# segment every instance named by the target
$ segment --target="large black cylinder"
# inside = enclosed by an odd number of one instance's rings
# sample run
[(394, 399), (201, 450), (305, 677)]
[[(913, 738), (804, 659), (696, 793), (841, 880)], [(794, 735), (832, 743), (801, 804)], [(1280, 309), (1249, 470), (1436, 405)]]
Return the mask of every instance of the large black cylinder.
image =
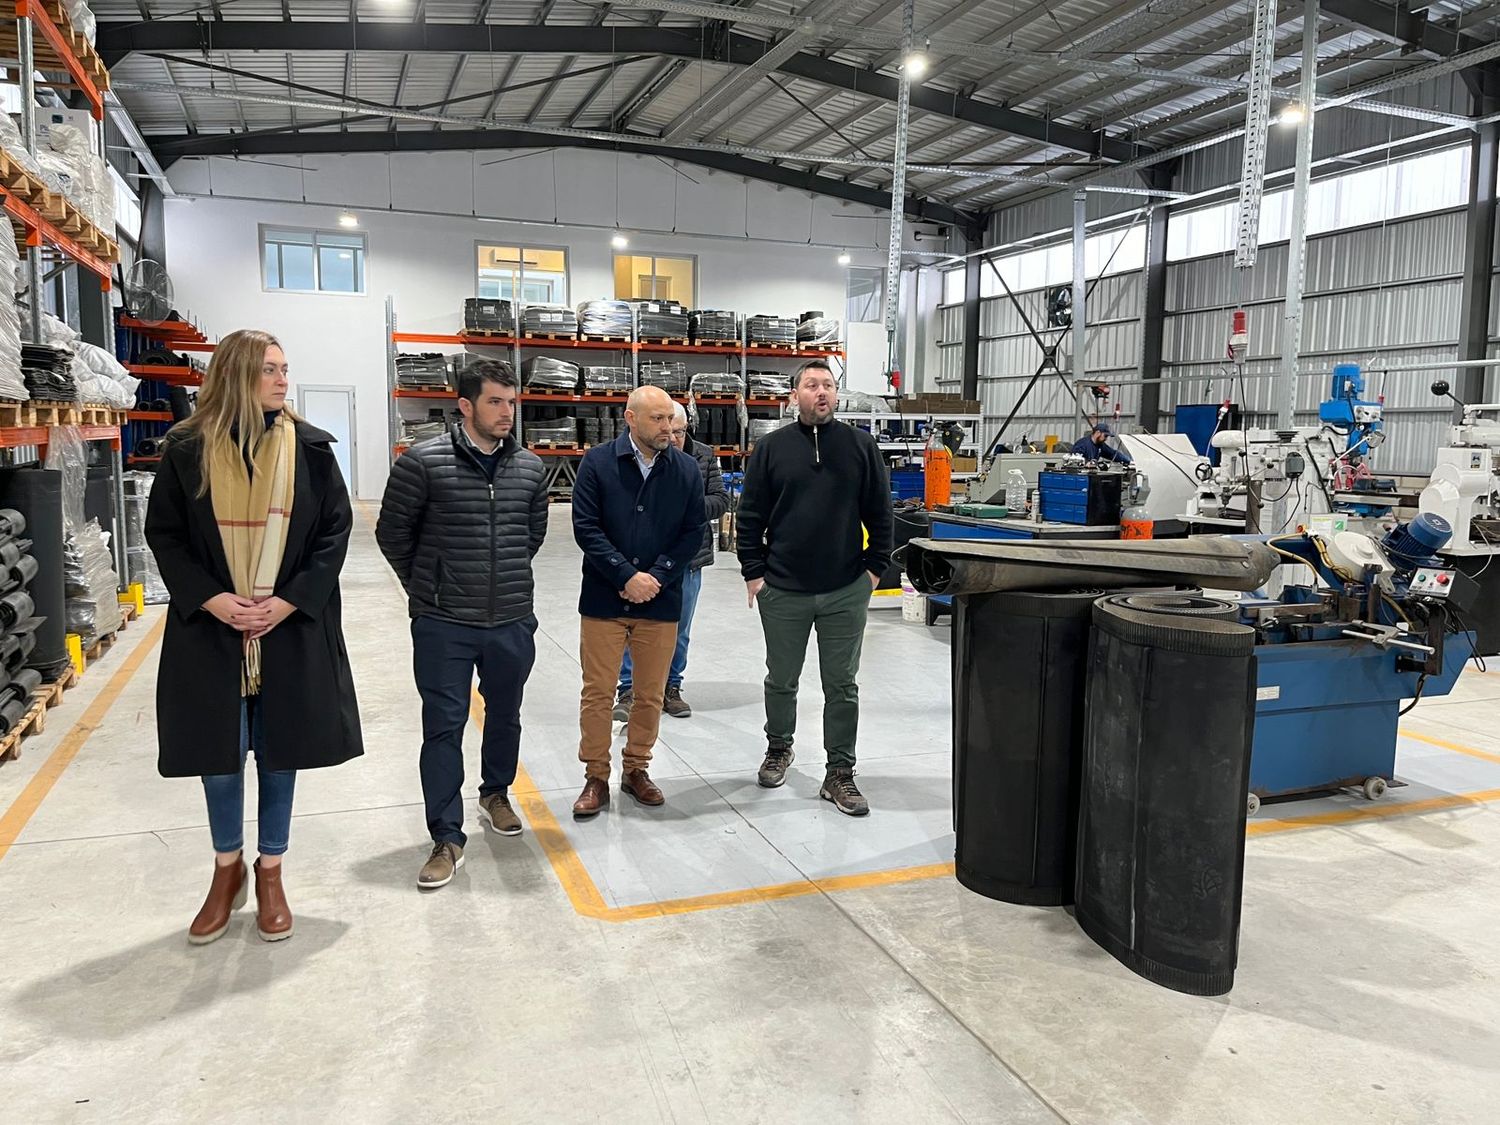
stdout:
[(0, 505), (20, 512), (25, 516), (27, 538), (31, 540), (31, 553), (37, 560), (38, 570), (28, 589), (35, 606), (35, 613), (44, 619), (36, 631), (35, 645), (26, 662), (41, 672), (46, 679), (57, 679), (70, 664), (66, 648), (66, 618), (63, 555), (62, 475), (60, 471), (28, 468), (8, 471), (0, 475)]
[(1003, 901), (1032, 905), (1057, 905), (1072, 902), (1085, 675), (1092, 606), (1098, 591), (1053, 593), (1000, 592), (957, 597), (953, 638), (955, 859), (957, 880), (974, 892)]
[(1117, 598), (1102, 599), (1093, 611), (1079, 822), (1076, 916), (1083, 931), (1131, 970), (1163, 986), (1194, 995), (1220, 995), (1231, 990), (1237, 958), (1250, 752), (1253, 732), (1255, 683), (1254, 630), (1226, 620), (1151, 611), (1150, 598), (1135, 598), (1128, 607)]

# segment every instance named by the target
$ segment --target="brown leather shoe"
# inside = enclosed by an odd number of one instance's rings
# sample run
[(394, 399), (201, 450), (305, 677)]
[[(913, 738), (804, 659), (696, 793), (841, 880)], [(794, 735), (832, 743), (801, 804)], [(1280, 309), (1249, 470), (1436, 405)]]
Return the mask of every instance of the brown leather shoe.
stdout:
[(665, 800), (663, 793), (649, 777), (645, 769), (628, 771), (621, 780), (621, 791), (633, 797), (639, 805), (651, 807), (663, 806)]
[(574, 803), (572, 809), (575, 820), (584, 820), (593, 818), (604, 808), (608, 806), (610, 799), (608, 784), (605, 780), (593, 778), (587, 780), (580, 795)]
[(281, 865), (263, 868), (258, 858), (254, 866), (258, 915), (258, 932), (262, 940), (270, 942), (284, 940), (293, 935), (293, 918), (286, 899), (281, 878)]
[(215, 941), (226, 932), (232, 912), (244, 906), (248, 895), (248, 882), (246, 866), (242, 858), (230, 866), (215, 864), (213, 880), (204, 904), (190, 926), (188, 939), (191, 944), (202, 945)]

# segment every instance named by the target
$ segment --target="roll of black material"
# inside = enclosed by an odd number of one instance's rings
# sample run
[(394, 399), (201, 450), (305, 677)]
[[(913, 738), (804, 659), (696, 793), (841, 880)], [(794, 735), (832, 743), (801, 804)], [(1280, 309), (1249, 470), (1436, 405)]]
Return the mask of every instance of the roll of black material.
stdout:
[(63, 554), (62, 479), (60, 470), (17, 469), (0, 473), (0, 502), (22, 514), (32, 543), (31, 552), (39, 568), (28, 589), (37, 614), (44, 618), (36, 632), (35, 646), (29, 661), (48, 680), (54, 680), (65, 671), (69, 663), (66, 647), (66, 619)]
[(0, 628), (11, 629), (19, 622), (30, 618), (34, 612), (34, 604), (32, 598), (23, 590), (18, 590), (0, 598)]
[(36, 630), (42, 624), (42, 619), (33, 617), (17, 627), (15, 632), (9, 635), (18, 643), (18, 658), (12, 670), (15, 675), (28, 664), (37, 644)]
[(22, 557), (22, 549), (18, 540), (13, 539), (0, 546), (0, 568), (9, 568), (18, 564)]
[(0, 733), (7, 734), (17, 726), (24, 717), (28, 708), (27, 700), (12, 697), (0, 705)]
[(1239, 607), (1233, 602), (1208, 597), (1196, 592), (1176, 591), (1149, 592), (1139, 592), (1110, 595), (1104, 599), (1108, 605), (1149, 613), (1165, 613), (1177, 616), (1199, 617), (1219, 620), (1238, 621)]
[(39, 565), (33, 556), (26, 554), (20, 557), (10, 569), (10, 574), (13, 580), (22, 587), (28, 586), (35, 578), (38, 572)]
[(24, 513), (17, 509), (8, 507), (0, 510), (0, 540), (19, 537), (24, 534), (27, 526), (27, 521)]
[(987, 897), (1026, 905), (1058, 905), (1072, 902), (1077, 838), (1079, 777), (1083, 738), (1083, 706), (1091, 616), (1099, 591), (1048, 593), (1006, 592), (959, 597), (956, 602), (953, 638), (954, 793), (956, 877), (964, 886)]
[(28, 698), (40, 687), (42, 680), (41, 674), (34, 669), (24, 669), (15, 675), (12, 684), (19, 689), (23, 698)]
[(1228, 621), (1128, 608), (1103, 601), (1095, 606), (1090, 644), (1075, 893), (1077, 919), (1084, 932), (1135, 973), (1166, 987), (1193, 995), (1222, 995), (1231, 989), (1237, 963), (1250, 751), (1253, 734), (1256, 679), (1254, 630)]
[(84, 498), (84, 509), (85, 519), (97, 520), (102, 531), (110, 535), (112, 540), (114, 533), (114, 491), (110, 465), (95, 465), (88, 467)]

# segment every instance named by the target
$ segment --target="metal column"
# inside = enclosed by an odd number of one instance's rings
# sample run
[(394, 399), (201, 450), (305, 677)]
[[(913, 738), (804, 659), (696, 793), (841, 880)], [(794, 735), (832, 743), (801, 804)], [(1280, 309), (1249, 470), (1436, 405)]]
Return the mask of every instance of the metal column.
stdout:
[(888, 351), (886, 371), (898, 370), (897, 334), (899, 285), (904, 232), (905, 183), (909, 117), (911, 76), (905, 62), (911, 55), (914, 33), (914, 0), (903, 0), (903, 66), (898, 94), (895, 145), (891, 191), (891, 217), (886, 276), (885, 317)]
[[(1497, 158), (1500, 154), (1500, 121), (1478, 126), (1471, 139), (1469, 196), (1464, 254), (1459, 345), (1459, 360), (1480, 360), (1488, 357), (1492, 278), (1496, 225), (1496, 192)], [(1485, 368), (1479, 367), (1461, 368), (1454, 371), (1453, 388), (1455, 396), (1465, 402), (1485, 401)], [(1496, 99), (1475, 97), (1476, 114), (1488, 115), (1496, 104)], [(1455, 422), (1461, 420), (1462, 409), (1455, 405)]]
[[(34, 155), (36, 151), (36, 113), (34, 71), (34, 30), (30, 18), (23, 17), (17, 20), (19, 61), (18, 65), (21, 93), (21, 133), (26, 152)], [(42, 343), (42, 277), (40, 249), (34, 245), (27, 250), (27, 286), (30, 315), (30, 342)]]
[(1281, 369), (1275, 382), (1273, 403), (1277, 429), (1290, 430), (1294, 425), (1297, 395), (1297, 366), (1302, 338), (1306, 244), (1306, 219), (1314, 136), (1318, 35), (1318, 0), (1304, 0), (1303, 35), (1299, 98), (1304, 117), (1299, 126), (1296, 150), (1290, 238), (1287, 259), (1281, 342)]
[[(981, 288), (980, 279), (983, 262), (977, 255), (966, 258), (965, 265), (962, 372), (961, 392), (965, 399), (978, 400), (980, 334), (981, 330)], [(971, 255), (982, 247), (983, 236), (969, 242), (967, 249)]]
[[(1142, 381), (1138, 417), (1139, 424), (1147, 432), (1158, 432), (1161, 422), (1161, 385), (1167, 278), (1166, 252), (1169, 216), (1169, 206), (1164, 199), (1152, 205), (1147, 215), (1146, 252), (1142, 271), (1143, 295), (1141, 324), (1140, 377)], [(1168, 190), (1175, 173), (1175, 165), (1157, 166), (1147, 178), (1148, 186)]]
[(1089, 420), (1084, 413), (1079, 392), (1086, 375), (1085, 346), (1086, 260), (1085, 252), (1086, 238), (1086, 215), (1087, 193), (1076, 190), (1073, 201), (1073, 227), (1072, 244), (1073, 266), (1072, 291), (1072, 350), (1070, 378), (1075, 402), (1078, 406), (1080, 419), (1087, 427)]

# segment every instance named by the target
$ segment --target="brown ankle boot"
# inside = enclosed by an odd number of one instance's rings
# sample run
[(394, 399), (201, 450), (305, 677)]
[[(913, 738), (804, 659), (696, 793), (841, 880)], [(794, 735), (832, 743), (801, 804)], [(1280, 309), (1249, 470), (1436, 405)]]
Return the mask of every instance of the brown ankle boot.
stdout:
[(285, 895), (281, 877), (281, 865), (263, 868), (259, 859), (255, 862), (255, 874), (259, 935), (263, 941), (279, 941), (289, 938), (293, 932), (293, 919)]
[(247, 900), (248, 882), (246, 867), (242, 857), (231, 865), (215, 864), (213, 880), (205, 902), (190, 926), (188, 939), (191, 944), (202, 945), (215, 941), (226, 932), (232, 912), (244, 906)]

